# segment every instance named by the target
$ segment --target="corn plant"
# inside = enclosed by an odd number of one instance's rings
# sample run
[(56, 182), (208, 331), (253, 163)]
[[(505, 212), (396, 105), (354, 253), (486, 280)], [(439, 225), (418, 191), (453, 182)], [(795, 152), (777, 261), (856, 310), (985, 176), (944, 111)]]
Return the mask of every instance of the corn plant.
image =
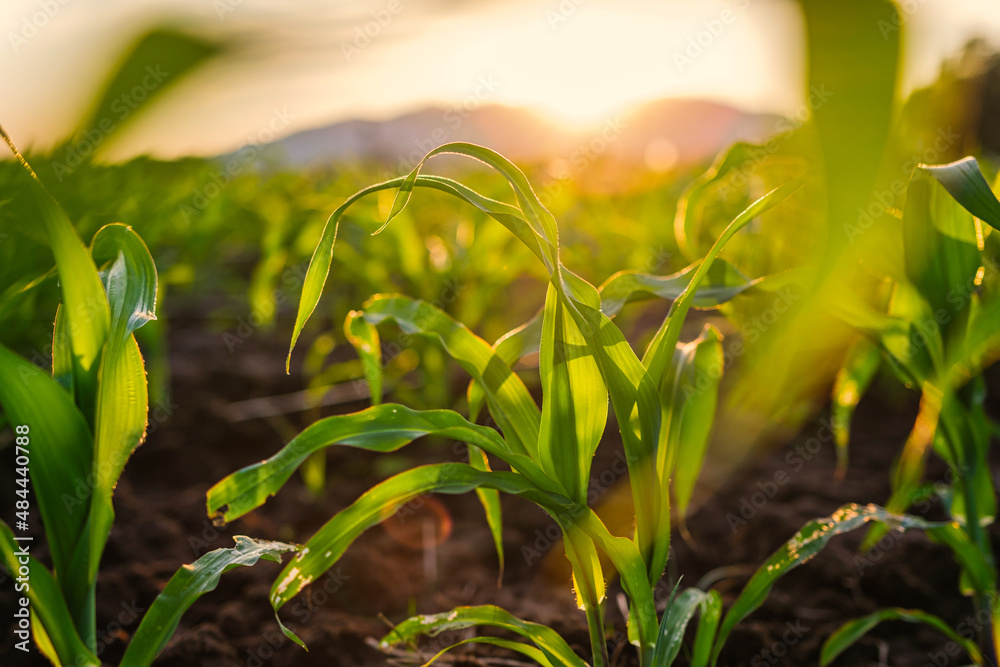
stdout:
[[(415, 186), (440, 190), (469, 203), (510, 230), (542, 263), (550, 278), (545, 303), (539, 315), (491, 345), (432, 305), (400, 295), (377, 295), (347, 317), (345, 327), (364, 364), (375, 398), (381, 378), (379, 324), (392, 320), (403, 332), (432, 338), (472, 376), (468, 394), (472, 418), (485, 406), (499, 431), (450, 410), (413, 410), (397, 403), (377, 404), (358, 413), (329, 417), (310, 426), (273, 457), (232, 474), (208, 490), (208, 512), (227, 521), (243, 516), (275, 494), (307, 457), (333, 444), (389, 453), (426, 434), (447, 437), (468, 444), (471, 463), (428, 464), (398, 474), (373, 487), (319, 529), (275, 580), (269, 597), (276, 612), (336, 562), (358, 535), (421, 493), (479, 493), (502, 560), (498, 492), (517, 495), (540, 505), (561, 527), (577, 600), (587, 618), (592, 665), (608, 665), (604, 620), (606, 574), (598, 554), (609, 557), (629, 599), (628, 635), (643, 665), (669, 665), (679, 653), (689, 621), (700, 611), (691, 664), (715, 664), (732, 627), (760, 605), (778, 577), (809, 559), (834, 536), (874, 520), (936, 532), (944, 540), (956, 540), (947, 527), (895, 515), (877, 507), (846, 506), (829, 518), (812, 522), (762, 566), (724, 618), (720, 594), (691, 588), (677, 593), (659, 620), (652, 596), (668, 559), (672, 506), (684, 508), (701, 465), (715, 404), (715, 387), (693, 392), (692, 378), (720, 361), (719, 333), (708, 326), (695, 341), (680, 343), (681, 326), (692, 305), (710, 306), (767, 283), (748, 280), (717, 259), (727, 241), (757, 215), (789, 198), (807, 178), (801, 175), (754, 202), (733, 221), (703, 259), (677, 275), (663, 277), (623, 270), (596, 288), (560, 263), (558, 227), (517, 167), (492, 150), (464, 143), (451, 143), (431, 151), (409, 175), (363, 189), (334, 212), (311, 260), (292, 338), (292, 347), (319, 301), (331, 264), (338, 223), (345, 210), (359, 198), (382, 189), (398, 190), (388, 220), (405, 207)], [(490, 643), (516, 651), (544, 665), (587, 665), (556, 632), (492, 606), (476, 606), (405, 620), (381, 641), (384, 647), (453, 628), (484, 626), (512, 631), (531, 643), (481, 636), (467, 641)], [(591, 461), (606, 426), (609, 399), (624, 443), (635, 514), (634, 535), (613, 536), (586, 502)], [(444, 152), (479, 159), (501, 174), (514, 191), (516, 206), (489, 199), (454, 180), (420, 173), (426, 160)], [(670, 311), (640, 360), (612, 319), (628, 300), (653, 295), (673, 299)], [(543, 403), (539, 409), (512, 365), (533, 351), (538, 354)], [(302, 642), (282, 623), (286, 636)], [(498, 460), (510, 470), (493, 470)]]
[[(992, 428), (984, 407), (986, 388), (981, 372), (1000, 356), (1000, 306), (997, 255), (1000, 239), (994, 230), (1000, 228), (1000, 205), (973, 158), (946, 165), (916, 167), (910, 181), (900, 220), (896, 221), (896, 261), (883, 264), (893, 270), (884, 276), (891, 289), (869, 309), (848, 306), (843, 313), (845, 320), (856, 326), (863, 335), (852, 347), (833, 389), (834, 411), (839, 414), (837, 439), (840, 468), (847, 467), (850, 417), (884, 361), (901, 383), (922, 393), (919, 414), (893, 471), (889, 509), (900, 512), (937, 492), (946, 510), (973, 546), (975, 558), (963, 563), (961, 587), (979, 609), (989, 609), (993, 622), (980, 639), (995, 654), (998, 650), (997, 570), (986, 527), (996, 519), (996, 493), (988, 461)], [(828, 643), (827, 660), (883, 619), (924, 620), (927, 614), (883, 610), (847, 625)], [(933, 451), (948, 465), (949, 479), (932, 485), (923, 483), (926, 460)], [(881, 536), (882, 529), (873, 529), (868, 545)]]
[[(33, 218), (18, 220), (12, 230), (15, 243), (23, 230), (40, 226), (54, 257), (63, 299), (55, 315), (51, 374), (0, 344), (0, 406), (15, 435), (14, 459), (18, 466), (17, 532), (24, 532), (29, 522), (29, 508), (37, 502), (52, 560), (50, 568), (32, 555), (33, 537), (15, 534), (8, 524), (0, 520), (0, 557), (5, 568), (17, 578), (19, 644), (27, 650), (29, 628), (39, 651), (55, 665), (101, 665), (96, 649), (95, 606), (99, 563), (114, 520), (113, 490), (129, 456), (145, 437), (148, 403), (144, 363), (133, 332), (155, 317), (156, 267), (142, 239), (125, 224), (109, 224), (97, 231), (89, 248), (83, 245), (69, 221), (6, 134), (0, 131), (23, 168), (11, 195), (34, 201)], [(295, 548), (290, 545), (237, 536), (235, 548), (215, 550), (180, 568), (149, 608), (126, 651), (121, 665), (148, 666), (172, 636), (181, 615), (200, 595), (215, 588), (222, 573), (235, 566), (252, 565), (262, 558), (280, 561), (280, 555)], [(36, 287), (40, 280), (28, 280), (3, 293), (6, 300)], [(85, 499), (66, 492), (86, 487)]]

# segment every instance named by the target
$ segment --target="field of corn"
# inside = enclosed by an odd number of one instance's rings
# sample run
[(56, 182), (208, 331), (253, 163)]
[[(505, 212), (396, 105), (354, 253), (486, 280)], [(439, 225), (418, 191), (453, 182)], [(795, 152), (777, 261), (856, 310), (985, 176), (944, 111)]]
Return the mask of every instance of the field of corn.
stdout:
[[(997, 511), (1000, 356), (1000, 58), (974, 43), (930, 85), (903, 96), (899, 86), (910, 1), (800, 0), (806, 61), (802, 115), (778, 119), (765, 141), (727, 144), (716, 157), (661, 173), (637, 170), (602, 190), (467, 141), (442, 141), (403, 169), (366, 159), (295, 170), (260, 151), (217, 158), (98, 160), (79, 148), (112, 131), (102, 120), (158, 66), (182, 79), (226, 52), (174, 26), (158, 26), (131, 45), (74, 134), (48, 151), (25, 150), (11, 126), (0, 130), (8, 159), (0, 160), (0, 614), (0, 664), (14, 666), (542, 665), (548, 667), (800, 665), (996, 665), (1000, 651)], [(598, 154), (585, 168), (606, 174), (622, 168)], [(134, 117), (160, 103), (152, 94)]]

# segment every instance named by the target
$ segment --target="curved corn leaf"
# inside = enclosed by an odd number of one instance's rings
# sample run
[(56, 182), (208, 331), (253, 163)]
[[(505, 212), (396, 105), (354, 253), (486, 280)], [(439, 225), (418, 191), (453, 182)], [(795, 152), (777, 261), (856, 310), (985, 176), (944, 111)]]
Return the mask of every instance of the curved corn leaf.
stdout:
[(977, 160), (971, 156), (946, 165), (919, 165), (917, 169), (932, 177), (946, 189), (953, 199), (975, 217), (1000, 230), (1000, 203), (982, 173)]
[(950, 540), (954, 536), (947, 532), (949, 524), (934, 524), (912, 516), (895, 514), (873, 504), (862, 506), (851, 504), (842, 507), (827, 518), (810, 521), (759, 567), (724, 618), (716, 640), (712, 658), (712, 665), (716, 664), (725, 642), (734, 626), (759, 607), (764, 601), (777, 580), (789, 571), (807, 562), (824, 548), (833, 537), (857, 529), (873, 521), (882, 522), (898, 530), (917, 529), (932, 531)]
[(922, 611), (898, 608), (885, 608), (863, 617), (845, 623), (824, 642), (819, 663), (823, 666), (828, 665), (841, 653), (881, 622), (890, 621), (903, 621), (911, 623), (921, 623), (935, 628), (965, 650), (976, 664), (982, 664), (983, 657), (976, 643), (972, 640), (961, 636), (939, 617)]
[[(312, 256), (304, 281), (288, 356), (286, 360), (286, 372), (289, 367), (291, 354), (302, 330), (319, 302), (328, 275), (340, 220), (348, 208), (363, 197), (378, 191), (400, 187), (406, 179), (401, 177), (370, 186), (354, 194), (331, 214)], [(544, 255), (536, 238), (517, 208), (482, 196), (460, 183), (444, 177), (419, 175), (413, 185), (436, 189), (453, 195), (470, 203), (506, 226), (541, 259)]]
[[(967, 320), (970, 301), (966, 299), (955, 299), (956, 289), (971, 289), (982, 267), (982, 258), (978, 245), (982, 230), (978, 229), (972, 215), (959, 204), (942, 185), (940, 178), (945, 178), (948, 183), (955, 165), (950, 166), (919, 168), (914, 171), (907, 188), (902, 221), (906, 278), (926, 301), (931, 315), (930, 321), (945, 334)], [(934, 319), (942, 311), (947, 314), (947, 320)], [(910, 322), (924, 322), (910, 316)]]
[(848, 351), (843, 367), (838, 371), (832, 391), (831, 401), (832, 423), (837, 451), (837, 478), (844, 478), (848, 463), (848, 449), (852, 417), (861, 397), (866, 391), (875, 376), (880, 364), (881, 352), (877, 346), (864, 337), (858, 337)]
[(64, 600), (58, 584), (44, 565), (32, 556), (26, 557), (19, 552), (24, 546), (29, 552), (32, 542), (16, 542), (13, 533), (7, 524), (0, 519), (0, 556), (4, 566), (15, 578), (20, 568), (26, 565), (29, 569), (30, 587), (24, 592), (31, 602), (31, 610), (41, 624), (52, 648), (62, 663), (66, 665), (80, 665), (84, 667), (100, 667), (101, 663), (90, 648), (86, 646), (77, 632), (74, 619)]
[(672, 304), (667, 316), (648, 347), (642, 361), (654, 380), (659, 381), (667, 371), (675, 347), (679, 339), (684, 320), (688, 311), (691, 307), (701, 283), (710, 271), (714, 262), (730, 239), (753, 219), (782, 202), (796, 192), (808, 179), (808, 175), (802, 175), (772, 190), (750, 205), (734, 219), (716, 241), (692, 277), (686, 289)]
[(108, 265), (100, 273), (111, 309), (111, 340), (123, 340), (141, 326), (154, 319), (157, 288), (157, 274), (154, 262), (145, 243), (129, 226), (118, 223), (103, 226), (94, 236), (91, 247), (94, 260), (99, 265)]
[(193, 563), (182, 566), (171, 578), (145, 614), (126, 650), (120, 667), (146, 667), (150, 665), (172, 636), (184, 612), (202, 595), (215, 589), (223, 573), (240, 566), (254, 566), (261, 558), (280, 563), (282, 554), (297, 550), (295, 545), (278, 542), (258, 540), (237, 534), (234, 538), (236, 547), (217, 549), (204, 554)]
[(428, 152), (414, 168), (400, 186), (387, 219), (380, 231), (405, 207), (409, 200), (414, 185), (425, 162), (435, 156), (445, 154), (455, 154), (473, 158), (488, 165), (505, 177), (514, 192), (521, 215), (516, 216), (526, 222), (542, 255), (542, 259), (550, 273), (558, 271), (558, 234), (555, 219), (535, 195), (526, 177), (515, 165), (498, 153), (489, 149), (469, 143), (452, 141)]
[(457, 647), (473, 643), (488, 644), (520, 653), (543, 667), (560, 667), (561, 663), (552, 663), (543, 651), (533, 646), (520, 642), (492, 637), (485, 636), (481, 637), (474, 637), (457, 642), (441, 650), (421, 667), (427, 667)]
[(698, 338), (676, 348), (674, 362), (661, 392), (666, 402), (673, 407), (664, 415), (668, 421), (666, 446), (662, 448), (658, 462), (661, 478), (672, 478), (677, 517), (684, 518), (705, 457), (716, 408), (719, 384), (723, 372), (724, 360), (720, 332), (708, 324)]
[(388, 452), (395, 451), (419, 437), (434, 435), (450, 438), (473, 445), (500, 458), (514, 463), (517, 469), (543, 488), (549, 483), (538, 467), (525, 457), (512, 456), (503, 440), (493, 429), (471, 423), (457, 413), (447, 410), (416, 411), (401, 405), (389, 403), (371, 407), (360, 412), (324, 418), (309, 426), (271, 458), (244, 468), (228, 476), (210, 488), (207, 494), (207, 509), (210, 516), (221, 515), (225, 521), (232, 521), (260, 506), (280, 489), (291, 475), (312, 453), (333, 445), (351, 446), (371, 451)]
[[(559, 501), (559, 496), (539, 490), (522, 476), (513, 473), (480, 471), (466, 464), (446, 463), (421, 466), (402, 472), (378, 484), (367, 491), (353, 503), (330, 519), (311, 537), (298, 554), (280, 573), (271, 588), (270, 599), (275, 613), (316, 578), (333, 566), (350, 544), (367, 529), (379, 523), (411, 499), (427, 493), (461, 494), (480, 488), (493, 488), (518, 495), (523, 495), (540, 504), (564, 509), (569, 501)], [(277, 619), (284, 633), (292, 640), (304, 646), (298, 638)]]
[[(577, 656), (563, 638), (548, 626), (521, 620), (501, 608), (489, 605), (456, 608), (449, 612), (437, 614), (414, 616), (397, 625), (380, 642), (380, 648), (385, 650), (397, 644), (409, 642), (421, 635), (435, 636), (443, 632), (482, 626), (498, 628), (509, 631), (533, 641), (549, 664), (570, 667), (587, 667), (587, 663)], [(483, 637), (476, 640), (496, 644), (494, 638)], [(453, 646), (438, 653), (428, 665)], [(508, 645), (504, 647), (520, 650)]]
[(674, 233), (679, 250), (690, 261), (694, 261), (703, 256), (704, 252), (700, 245), (700, 232), (699, 205), (702, 199), (711, 192), (711, 186), (724, 178), (733, 170), (752, 158), (751, 152), (762, 148), (743, 142), (736, 142), (725, 153), (717, 156), (710, 168), (687, 186), (679, 199), (674, 224)]
[[(462, 494), (478, 488), (495, 489), (505, 493), (522, 496), (543, 508), (563, 526), (577, 526), (610, 556), (620, 574), (623, 586), (633, 601), (636, 611), (637, 634), (641, 639), (642, 645), (651, 647), (656, 625), (652, 595), (646, 582), (643, 561), (634, 543), (626, 538), (613, 537), (589, 507), (575, 504), (564, 496), (540, 489), (521, 475), (507, 472), (484, 472), (461, 463), (445, 463), (418, 467), (398, 474), (372, 488), (322, 526), (278, 576), (271, 590), (270, 599), (276, 612), (306, 586), (332, 566), (359, 535), (382, 520), (411, 499), (425, 493)], [(282, 624), (282, 629), (288, 637), (301, 644), (300, 640)]]
[(92, 470), (92, 436), (86, 421), (62, 386), (33, 364), (0, 345), (0, 405), (11, 425), (25, 425), (29, 427), (30, 476), (44, 524), (56, 572), (68, 574), (58, 580), (74, 618), (80, 618), (86, 594), (86, 576), (76, 580), (69, 577), (73, 555), (84, 538), (87, 513), (80, 507), (79, 494), (86, 489)]
[(431, 336), (439, 341), (447, 353), (461, 365), (472, 377), (483, 384), (491, 413), (500, 427), (511, 450), (517, 453), (526, 454), (537, 460), (539, 431), (541, 415), (533, 399), (524, 384), (496, 354), (488, 343), (477, 336), (462, 324), (428, 303), (402, 296), (388, 295), (375, 295), (365, 305), (361, 316), (371, 324), (378, 324), (387, 319), (395, 321), (405, 333)]
[[(674, 274), (663, 276), (631, 271), (621, 271), (613, 275), (600, 286), (601, 312), (613, 319), (622, 309), (626, 303), (656, 297), (673, 301), (680, 297), (697, 271), (698, 262)], [(697, 288), (692, 304), (693, 308), (713, 308), (732, 299), (759, 283), (761, 279), (750, 280), (731, 264), (723, 260), (718, 260), (713, 264), (705, 278), (707, 283)]]

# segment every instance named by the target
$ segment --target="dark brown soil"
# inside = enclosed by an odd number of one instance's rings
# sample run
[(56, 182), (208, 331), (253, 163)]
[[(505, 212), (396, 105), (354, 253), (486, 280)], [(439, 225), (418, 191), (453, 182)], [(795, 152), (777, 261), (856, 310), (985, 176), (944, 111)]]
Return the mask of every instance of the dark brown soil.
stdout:
[[(323, 522), (380, 479), (417, 463), (458, 458), (450, 445), (419, 443), (390, 458), (339, 448), (328, 450), (328, 490), (319, 500), (310, 496), (298, 476), (262, 509), (220, 531), (205, 518), (205, 490), (228, 473), (277, 452), (284, 433), (294, 433), (309, 421), (304, 414), (289, 415), (282, 423), (258, 419), (232, 423), (225, 417), (227, 403), (301, 390), (303, 378), (284, 375), (285, 327), (273, 335), (258, 330), (230, 354), (220, 331), (211, 330), (207, 322), (178, 311), (170, 319), (170, 356), (173, 366), (172, 403), (155, 407), (150, 436), (128, 465), (116, 495), (117, 520), (105, 554), (98, 591), (98, 621), (103, 661), (116, 665), (140, 615), (177, 568), (209, 550), (232, 545), (232, 534), (304, 542)], [(283, 610), (282, 617), (309, 644), (308, 654), (280, 634), (266, 597), (280, 565), (267, 563), (226, 573), (218, 589), (195, 602), (156, 664), (165, 667), (335, 665), (350, 667), (391, 664), (369, 641), (412, 612), (435, 612), (466, 604), (497, 604), (524, 618), (551, 625), (583, 653), (588, 643), (583, 615), (576, 610), (568, 581), (542, 566), (545, 559), (526, 558), (522, 546), (545, 547), (550, 523), (540, 509), (516, 499), (504, 499), (504, 538), (507, 562), (502, 588), (497, 589), (497, 559), (478, 502), (471, 495), (438, 497), (453, 523), (450, 535), (429, 555), (396, 530), (372, 529), (354, 545), (326, 579)], [(688, 520), (691, 542), (675, 537), (671, 570), (691, 586), (708, 575), (729, 605), (757, 565), (810, 518), (825, 516), (846, 502), (885, 502), (888, 496), (888, 470), (915, 416), (913, 396), (900, 403), (876, 396), (863, 400), (856, 423), (850, 470), (844, 482), (833, 481), (834, 447), (828, 442), (806, 460), (793, 453), (817, 433), (820, 423), (809, 425), (791, 442), (739, 472)], [(817, 665), (821, 642), (844, 621), (886, 605), (930, 610), (955, 626), (975, 619), (970, 601), (957, 593), (958, 570), (948, 550), (917, 534), (909, 534), (858, 560), (859, 533), (836, 539), (820, 556), (781, 580), (762, 607), (734, 630), (720, 665)], [(839, 665), (959, 665), (968, 658), (947, 655), (948, 639), (922, 626), (894, 623), (882, 625), (835, 663)], [(0, 641), (4, 666), (45, 664), (14, 649), (10, 631)], [(461, 654), (460, 665), (501, 664), (472, 655), (500, 655), (479, 647)], [(603, 446), (593, 470), (605, 470), (615, 458), (614, 442)], [(615, 664), (636, 665), (629, 647), (619, 640)], [(608, 620), (624, 629), (611, 587)], [(10, 609), (12, 594), (9, 579), (0, 588), (0, 605)], [(441, 517), (429, 506), (412, 506), (413, 516)], [(359, 402), (337, 406), (340, 411), (365, 407)], [(733, 525), (743, 506), (747, 524)], [(9, 494), (4, 494), (2, 510), (7, 517)], [(3, 472), (4, 488), (9, 488), (9, 472)]]

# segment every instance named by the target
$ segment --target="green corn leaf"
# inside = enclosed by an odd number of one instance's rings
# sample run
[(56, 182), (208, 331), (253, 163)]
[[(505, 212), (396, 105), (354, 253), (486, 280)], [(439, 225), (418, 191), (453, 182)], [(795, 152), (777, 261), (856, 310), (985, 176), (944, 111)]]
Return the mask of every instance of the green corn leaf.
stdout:
[[(636, 271), (621, 271), (611, 276), (599, 289), (601, 300), (601, 312), (613, 319), (628, 302), (655, 297), (671, 300), (679, 298), (697, 271), (697, 262), (675, 274), (664, 276), (643, 273)], [(704, 279), (707, 283), (697, 288), (692, 303), (693, 308), (713, 308), (732, 299), (756, 285), (760, 280), (750, 280), (732, 265), (722, 259), (712, 265)]]
[(30, 554), (35, 542), (15, 541), (13, 532), (5, 522), (0, 521), (0, 557), (5, 568), (16, 578), (20, 567), (26, 564), (29, 568), (30, 587), (24, 592), (30, 601), (32, 613), (41, 624), (52, 649), (64, 665), (80, 665), (84, 667), (100, 667), (101, 662), (83, 642), (75, 627), (74, 619), (64, 600), (58, 584), (44, 565), (32, 556), (28, 556), (26, 563), (19, 560), (25, 558), (20, 552), (24, 546)]
[(368, 383), (371, 405), (379, 405), (382, 400), (383, 377), (381, 343), (377, 328), (363, 319), (362, 314), (357, 311), (351, 311), (345, 321), (345, 335), (356, 351), (361, 360), (365, 378)]
[(711, 658), (713, 644), (722, 616), (722, 600), (719, 593), (713, 590), (708, 592), (708, 597), (701, 603), (700, 620), (696, 634), (691, 660), (691, 667), (707, 667)]
[[(542, 505), (564, 509), (568, 501), (560, 501), (559, 496), (541, 491), (520, 475), (503, 472), (482, 472), (466, 464), (447, 463), (421, 466), (402, 472), (372, 487), (353, 503), (326, 522), (308, 541), (298, 554), (281, 572), (271, 588), (270, 599), (276, 612), (315, 579), (334, 565), (350, 544), (366, 530), (392, 515), (400, 506), (421, 495), (431, 493), (463, 494), (479, 488), (493, 488), (517, 495), (523, 495)], [(283, 633), (301, 646), (301, 641), (282, 624)]]
[(96, 577), (100, 559), (114, 519), (112, 496), (119, 477), (129, 456), (145, 437), (148, 408), (148, 393), (144, 363), (133, 331), (154, 318), (157, 278), (155, 266), (147, 248), (138, 235), (127, 226), (115, 224), (102, 227), (95, 236), (92, 245), (94, 259), (106, 266), (101, 273), (111, 311), (110, 333), (101, 361), (95, 420), (94, 455), (94, 486), (90, 507), (90, 532), (87, 571), (87, 581), (92, 584)]
[(17, 183), (35, 203), (36, 219), (40, 222), (54, 255), (59, 276), (63, 303), (62, 308), (71, 342), (77, 403), (91, 426), (96, 402), (99, 364), (105, 341), (109, 331), (110, 313), (105, 293), (93, 261), (62, 209), (41, 183), (31, 168), (17, 150), (7, 134), (0, 127), (0, 133), (24, 169)]
[(858, 337), (850, 347), (843, 367), (838, 371), (832, 391), (831, 400), (832, 421), (837, 451), (837, 478), (844, 478), (848, 463), (848, 448), (852, 418), (861, 397), (867, 390), (875, 376), (880, 364), (881, 352), (877, 346), (864, 337)]
[[(504, 493), (521, 496), (541, 506), (563, 526), (577, 525), (603, 550), (610, 556), (621, 576), (623, 585), (633, 601), (637, 612), (638, 635), (644, 646), (651, 646), (656, 626), (652, 595), (646, 582), (643, 561), (632, 540), (611, 536), (600, 520), (588, 507), (575, 504), (564, 496), (540, 489), (521, 475), (505, 472), (484, 472), (461, 463), (446, 463), (419, 467), (405, 471), (375, 486), (323, 525), (279, 575), (271, 590), (271, 602), (276, 612), (313, 580), (331, 567), (360, 534), (393, 513), (398, 507), (421, 494), (432, 493), (462, 494), (480, 488), (496, 489)], [(283, 630), (288, 637), (300, 643), (293, 633), (282, 625)]]
[(94, 236), (91, 247), (95, 262), (99, 265), (108, 265), (101, 275), (111, 308), (112, 340), (123, 341), (138, 328), (155, 318), (155, 310), (157, 286), (157, 274), (155, 265), (147, 247), (140, 237), (128, 226), (116, 223), (103, 226)]
[(690, 588), (683, 591), (668, 604), (662, 619), (652, 661), (653, 665), (668, 667), (672, 665), (680, 651), (688, 624), (700, 607), (708, 603), (710, 594), (695, 588)]
[[(648, 568), (643, 554), (633, 540), (611, 535), (603, 523), (591, 509), (581, 506), (566, 508), (553, 515), (565, 527), (567, 514), (574, 525), (587, 534), (597, 547), (609, 557), (618, 572), (622, 586), (630, 599), (630, 615), (628, 627), (630, 641), (639, 648), (640, 664), (649, 666), (656, 638), (657, 624), (654, 600), (648, 578)], [(546, 507), (552, 514), (554, 508)]]
[(514, 193), (522, 218), (528, 225), (542, 254), (542, 258), (551, 274), (558, 269), (558, 234), (555, 219), (545, 208), (534, 193), (524, 174), (508, 160), (498, 153), (486, 148), (465, 142), (451, 142), (443, 145), (427, 153), (404, 180), (400, 186), (384, 227), (405, 207), (408, 202), (418, 175), (426, 161), (435, 156), (445, 154), (455, 154), (473, 158), (487, 164), (506, 178)]
[(808, 72), (807, 100), (821, 147), (829, 230), (826, 241), (827, 268), (832, 267), (845, 245), (847, 224), (857, 220), (858, 208), (866, 205), (874, 190), (896, 115), (897, 85), (899, 73), (900, 31), (884, 28), (900, 25), (901, 18), (895, 4), (887, 0), (799, 0), (805, 17)]
[(677, 346), (673, 365), (669, 378), (673, 380), (663, 391), (666, 400), (671, 403), (667, 440), (667, 446), (662, 449), (661, 462), (658, 462), (661, 478), (672, 478), (677, 516), (684, 518), (706, 454), (711, 428), (714, 421), (718, 393), (724, 362), (720, 332), (708, 324), (696, 340)]
[(965, 650), (976, 664), (982, 664), (983, 657), (977, 645), (973, 640), (962, 637), (940, 618), (922, 611), (898, 608), (885, 608), (863, 617), (845, 623), (824, 642), (819, 663), (824, 666), (829, 664), (839, 655), (880, 623), (888, 621), (900, 621), (923, 624), (935, 628)]
[[(384, 650), (396, 645), (409, 642), (423, 635), (436, 636), (443, 632), (465, 629), (471, 627), (491, 627), (506, 630), (528, 639), (538, 647), (548, 664), (570, 667), (586, 667), (587, 663), (577, 656), (563, 638), (549, 627), (536, 623), (520, 620), (501, 608), (490, 605), (460, 607), (445, 613), (412, 617), (395, 626), (380, 642), (380, 647)], [(483, 637), (478, 640), (519, 650), (508, 644), (498, 644), (495, 639)], [(453, 647), (449, 647), (435, 656), (428, 664)]]
[(450, 438), (476, 446), (489, 453), (513, 463), (520, 472), (539, 484), (550, 484), (537, 466), (525, 457), (513, 456), (494, 429), (470, 423), (457, 413), (446, 410), (416, 411), (401, 405), (388, 403), (372, 407), (357, 413), (327, 417), (309, 426), (272, 457), (231, 474), (213, 486), (207, 493), (207, 510), (212, 517), (220, 513), (225, 521), (232, 521), (260, 506), (280, 489), (295, 470), (313, 453), (331, 445), (351, 446), (371, 451), (388, 452), (395, 451), (417, 438), (432, 435)]
[(36, 646), (41, 654), (51, 663), (56, 667), (62, 667), (62, 662), (59, 658), (58, 654), (52, 641), (46, 632), (42, 623), (37, 613), (31, 610), (32, 635), (35, 641)]
[[(354, 194), (330, 216), (312, 256), (303, 284), (303, 288), (286, 364), (288, 370), (291, 354), (302, 330), (316, 308), (328, 276), (340, 221), (347, 209), (365, 196), (382, 190), (399, 188), (405, 181), (403, 177), (370, 186)], [(541, 259), (545, 256), (537, 239), (517, 208), (482, 196), (458, 182), (443, 177), (420, 175), (414, 185), (440, 190), (467, 201), (506, 226)]]
[(234, 537), (236, 547), (216, 549), (205, 554), (192, 563), (181, 567), (171, 578), (145, 614), (130, 642), (121, 663), (121, 667), (146, 667), (150, 665), (172, 636), (184, 612), (200, 597), (216, 588), (222, 574), (236, 567), (254, 565), (261, 559), (281, 562), (282, 554), (297, 550), (296, 546), (286, 543), (258, 540), (239, 535)]
[(716, 640), (711, 663), (716, 664), (724, 644), (735, 625), (759, 607), (764, 601), (777, 580), (789, 571), (807, 562), (823, 549), (833, 537), (864, 526), (870, 522), (877, 521), (890, 525), (894, 529), (913, 529), (932, 530), (946, 528), (950, 524), (934, 524), (912, 516), (894, 514), (881, 507), (871, 504), (864, 506), (850, 504), (842, 507), (827, 518), (810, 521), (779, 549), (756, 571), (724, 618)]
[(102, 359), (94, 441), (93, 486), (90, 498), (89, 535), (86, 580), (90, 586), (95, 582), (102, 553), (110, 533), (114, 518), (112, 498), (115, 487), (128, 458), (144, 439), (147, 422), (148, 402), (146, 378), (143, 360), (134, 336), (130, 333), (123, 342), (110, 341)]
[[(14, 426), (25, 425), (29, 427), (29, 472), (46, 531), (55, 569), (59, 573), (70, 573), (74, 553), (85, 536), (86, 501), (80, 502), (77, 495), (91, 490), (88, 486), (92, 469), (92, 436), (86, 421), (62, 386), (33, 364), (0, 345), (0, 402), (8, 421)], [(61, 577), (59, 583), (66, 595), (76, 619), (86, 594), (86, 577), (76, 581), (68, 577)]]
[(996, 229), (1000, 229), (1000, 203), (984, 177), (976, 159), (971, 156), (955, 162), (944, 165), (920, 165), (918, 169), (935, 179), (948, 191), (952, 198), (974, 216)]
[(540, 374), (544, 399), (539, 440), (539, 455), (542, 466), (548, 476), (560, 480), (572, 499), (585, 505), (592, 461), (607, 422), (608, 396), (600, 371), (574, 319), (570, 316), (559, 292), (554, 285), (550, 284), (545, 304), (540, 354)]
[[(964, 322), (968, 317), (969, 299), (955, 300), (956, 290), (971, 289), (983, 264), (976, 237), (981, 234), (971, 214), (952, 198), (939, 179), (952, 174), (953, 167), (918, 168), (914, 172), (907, 189), (903, 215), (903, 233), (905, 270), (908, 281), (913, 284), (927, 303), (932, 322), (938, 316), (936, 325), (945, 332)], [(947, 320), (940, 317), (943, 312)]]
[(447, 353), (485, 388), (490, 411), (502, 431), (509, 446), (516, 453), (526, 454), (537, 460), (539, 430), (541, 415), (533, 399), (522, 381), (494, 352), (490, 345), (444, 312), (425, 302), (401, 296), (377, 295), (364, 304), (363, 316), (368, 323), (377, 324), (388, 319), (395, 321), (405, 333), (430, 336), (438, 340)]
[(492, 637), (485, 636), (470, 638), (456, 643), (441, 650), (421, 666), (427, 667), (435, 662), (447, 653), (460, 646), (476, 643), (492, 645), (522, 654), (543, 667), (560, 667), (563, 663), (553, 663), (542, 650), (530, 645), (520, 642)]

